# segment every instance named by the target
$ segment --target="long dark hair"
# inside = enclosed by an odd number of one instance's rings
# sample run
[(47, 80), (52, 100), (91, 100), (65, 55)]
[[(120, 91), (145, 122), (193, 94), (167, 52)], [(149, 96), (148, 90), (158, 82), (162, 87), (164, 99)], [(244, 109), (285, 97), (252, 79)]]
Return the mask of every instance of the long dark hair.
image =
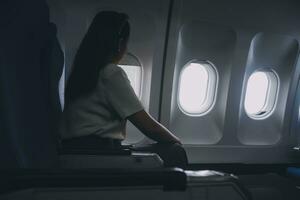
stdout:
[(128, 16), (125, 14), (112, 11), (102, 11), (95, 16), (87, 32), (80, 45), (74, 60), (72, 72), (68, 81), (65, 94), (65, 104), (67, 105), (78, 98), (88, 94), (96, 88), (100, 69), (112, 62), (115, 58), (119, 56), (121, 45), (126, 45), (129, 37), (130, 27), (128, 21)]

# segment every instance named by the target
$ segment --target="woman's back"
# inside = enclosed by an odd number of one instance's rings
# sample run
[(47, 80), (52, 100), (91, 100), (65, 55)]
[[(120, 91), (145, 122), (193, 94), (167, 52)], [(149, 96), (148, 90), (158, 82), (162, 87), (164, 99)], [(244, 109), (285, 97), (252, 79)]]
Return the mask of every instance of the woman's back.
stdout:
[(114, 64), (109, 64), (100, 71), (96, 88), (92, 92), (77, 99), (76, 101), (72, 102), (66, 106), (64, 111), (61, 126), (61, 134), (63, 139), (91, 135), (96, 135), (101, 137), (121, 140), (125, 139), (126, 134), (125, 133), (126, 117), (139, 111), (144, 109), (131, 86), (127, 76), (123, 69)]

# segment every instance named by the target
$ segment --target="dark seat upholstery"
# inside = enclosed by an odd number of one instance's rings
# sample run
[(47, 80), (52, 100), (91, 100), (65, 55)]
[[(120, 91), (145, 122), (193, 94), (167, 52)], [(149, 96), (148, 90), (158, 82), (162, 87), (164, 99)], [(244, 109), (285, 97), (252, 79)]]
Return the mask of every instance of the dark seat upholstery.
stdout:
[(136, 170), (128, 169), (121, 169), (115, 170), (109, 169), (97, 170), (93, 169), (77, 170), (26, 170), (14, 171), (10, 170), (6, 171), (4, 175), (2, 174), (0, 182), (0, 192), (3, 193), (11, 192), (17, 190), (32, 188), (48, 188), (79, 187), (83, 188), (90, 187), (102, 187), (133, 186), (161, 186), (167, 190), (185, 190), (187, 185), (187, 177), (183, 170), (176, 168), (162, 168), (160, 169), (134, 169)]
[(114, 155), (131, 155), (132, 153), (132, 151), (131, 150), (126, 148), (122, 149), (99, 149), (81, 148), (63, 148), (59, 150), (59, 154), (62, 155), (99, 155), (109, 155), (113, 156)]
[(64, 63), (64, 54), (62, 50), (58, 40), (56, 36), (57, 34), (57, 29), (55, 24), (49, 22), (47, 30), (46, 40), (41, 50), (41, 62), (42, 78), (44, 82), (46, 94), (46, 100), (48, 100), (49, 107), (49, 111), (51, 127), (51, 132), (55, 135), (57, 139), (59, 139), (58, 132), (58, 126), (60, 118), (62, 111), (59, 94), (59, 81), (61, 77), (63, 69)]
[[(15, 192), (29, 189), (34, 190), (40, 190), (37, 193), (28, 191), (28, 198), (41, 199), (46, 198), (48, 194), (54, 198), (64, 199), (64, 192), (75, 193), (78, 191), (90, 191), (84, 194), (90, 199), (98, 199), (96, 191), (103, 195), (102, 199), (110, 199), (112, 193), (117, 194), (118, 198), (123, 198), (125, 199), (133, 194), (138, 194), (142, 187), (146, 200), (148, 194), (154, 192), (161, 195), (155, 199), (165, 199), (167, 196), (171, 198), (174, 194), (178, 197), (172, 199), (199, 199), (200, 195), (204, 199), (216, 200), (223, 199), (225, 194), (227, 199), (251, 199), (250, 194), (243, 187), (236, 178), (230, 175), (212, 171), (186, 171), (176, 168), (162, 168), (160, 169), (107, 169), (61, 170), (8, 170), (1, 173), (0, 186), (0, 194), (4, 195), (8, 194), (5, 199), (16, 199), (24, 198), (24, 194), (16, 195), (14, 198), (10, 198), (9, 195)], [(131, 191), (132, 193), (119, 194), (115, 191), (121, 192), (120, 187), (123, 187), (123, 190)], [(44, 196), (39, 198), (36, 194), (44, 193)], [(79, 196), (72, 196), (72, 198), (79, 199), (83, 198)], [(169, 192), (164, 194), (160, 193), (161, 190)], [(89, 188), (97, 188), (97, 190), (92, 190)], [(56, 192), (53, 196), (53, 188)], [(177, 193), (169, 193), (173, 191)], [(110, 195), (106, 193), (109, 191)]]
[[(53, 69), (50, 62), (45, 58), (45, 46), (49, 47), (49, 42), (55, 42), (51, 38), (55, 37), (53, 30), (53, 26), (49, 24), (49, 13), (45, 2), (40, 0), (22, 1), (15, 1), (13, 0), (8, 3), (1, 1), (1, 10), (7, 10), (7, 12), (1, 13), (1, 24), (4, 28), (0, 28), (0, 111), (0, 168), (46, 168), (58, 166), (58, 158), (56, 148), (56, 139), (51, 132), (52, 128), (51, 118), (52, 120), (51, 107), (49, 89), (50, 85), (48, 76), (50, 68)], [(54, 51), (56, 49), (51, 47)]]

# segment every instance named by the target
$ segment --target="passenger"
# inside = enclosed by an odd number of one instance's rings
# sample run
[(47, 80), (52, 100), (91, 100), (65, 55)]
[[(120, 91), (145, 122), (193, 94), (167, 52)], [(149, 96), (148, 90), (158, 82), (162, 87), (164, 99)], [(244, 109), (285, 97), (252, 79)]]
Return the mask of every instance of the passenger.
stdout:
[(130, 33), (130, 27), (127, 14), (109, 11), (103, 11), (96, 15), (77, 52), (73, 65), (73, 69), (66, 87), (65, 106), (62, 119), (61, 128), (61, 133), (64, 146), (88, 146), (91, 148), (122, 148), (121, 141), (125, 139), (126, 135), (126, 123), (127, 119), (131, 122), (148, 137), (157, 142), (149, 147), (141, 148), (139, 150), (151, 151), (159, 154), (164, 161), (165, 166), (176, 166), (185, 168), (187, 164), (187, 157), (179, 139), (147, 113), (136, 95), (124, 71), (117, 65), (127, 50), (127, 45)]

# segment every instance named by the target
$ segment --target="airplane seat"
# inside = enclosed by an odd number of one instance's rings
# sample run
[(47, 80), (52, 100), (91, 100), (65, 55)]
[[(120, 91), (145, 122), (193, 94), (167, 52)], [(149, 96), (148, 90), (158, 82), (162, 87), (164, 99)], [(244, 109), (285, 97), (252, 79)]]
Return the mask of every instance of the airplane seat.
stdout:
[(68, 200), (88, 198), (89, 199), (138, 199), (142, 198), (147, 200), (154, 199), (162, 200), (167, 198), (178, 199), (196, 200), (200, 199), (207, 200), (220, 200), (224, 198), (234, 200), (251, 200), (251, 195), (243, 187), (235, 177), (231, 175), (209, 170), (199, 171), (184, 171), (178, 168), (163, 168), (159, 169), (114, 169), (98, 170), (94, 169), (76, 170), (47, 170), (39, 171), (27, 170), (15, 171), (9, 170), (0, 178), (0, 200), (7, 200), (30, 199), (61, 199)]
[(59, 81), (62, 75), (64, 64), (64, 54), (57, 38), (57, 29), (55, 23), (49, 23), (47, 33), (47, 39), (44, 45), (41, 50), (41, 58), (42, 78), (44, 82), (47, 97), (46, 98), (47, 102), (50, 106), (49, 107), (49, 111), (51, 127), (51, 132), (56, 137), (58, 144), (59, 148), (59, 140), (60, 136), (58, 134), (58, 126), (62, 111), (62, 109), (59, 94)]
[(55, 141), (50, 132), (50, 126), (48, 113), (50, 109), (47, 101), (47, 97), (43, 75), (41, 50), (46, 40), (49, 18), (49, 12), (45, 1), (33, 0), (31, 1), (7, 1), (1, 2), (1, 10), (7, 10), (1, 14), (1, 23), (2, 27), (0, 33), (0, 106), (1, 110), (0, 117), (0, 127), (1, 131), (0, 142), (0, 161), (1, 163), (0, 168), (49, 168), (58, 166), (58, 158), (56, 150)]
[(133, 151), (129, 148), (118, 148), (108, 149), (94, 148), (87, 144), (88, 145), (74, 146), (65, 146), (63, 145), (59, 152), (60, 154), (60, 162), (62, 168), (71, 168), (75, 169), (86, 168), (107, 168), (116, 169), (129, 168), (133, 169), (148, 168), (163, 168), (163, 162), (161, 158), (157, 154), (144, 152)]

